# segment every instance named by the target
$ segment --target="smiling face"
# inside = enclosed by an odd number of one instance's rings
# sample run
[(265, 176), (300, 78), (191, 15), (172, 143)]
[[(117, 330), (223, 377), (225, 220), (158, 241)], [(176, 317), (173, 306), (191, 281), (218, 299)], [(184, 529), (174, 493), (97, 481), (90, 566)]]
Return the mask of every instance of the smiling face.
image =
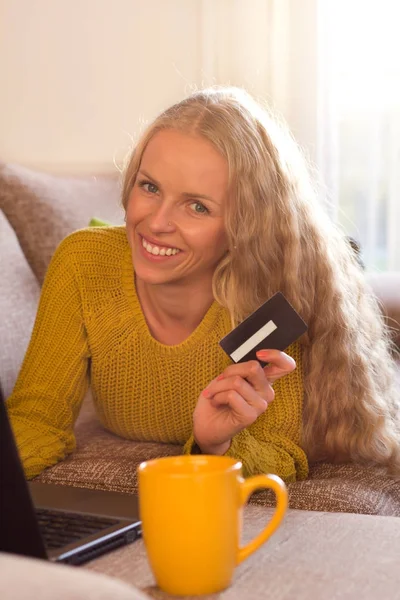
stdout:
[(143, 154), (139, 170), (127, 204), (126, 223), (128, 240), (131, 248), (136, 277), (148, 284), (198, 284), (210, 286), (215, 267), (227, 251), (223, 216), (228, 190), (228, 163), (207, 140), (201, 137), (182, 133), (175, 130), (169, 129), (157, 132), (150, 140)]

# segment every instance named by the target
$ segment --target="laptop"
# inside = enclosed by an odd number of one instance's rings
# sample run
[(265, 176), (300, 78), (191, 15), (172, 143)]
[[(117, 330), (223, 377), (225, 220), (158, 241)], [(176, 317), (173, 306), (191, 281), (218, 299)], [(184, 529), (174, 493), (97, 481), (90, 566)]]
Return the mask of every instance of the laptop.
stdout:
[(0, 551), (9, 552), (42, 559), (76, 565), (81, 564), (125, 544), (131, 543), (141, 535), (141, 523), (139, 518), (138, 499), (135, 495), (31, 482), (26, 481), (4, 401), (0, 390)]

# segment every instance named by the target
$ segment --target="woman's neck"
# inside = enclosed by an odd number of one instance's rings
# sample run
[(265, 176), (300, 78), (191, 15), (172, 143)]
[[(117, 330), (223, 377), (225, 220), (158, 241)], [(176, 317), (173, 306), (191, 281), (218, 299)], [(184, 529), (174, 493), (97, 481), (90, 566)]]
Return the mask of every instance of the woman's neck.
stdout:
[(207, 286), (202, 282), (196, 285), (184, 286), (179, 284), (153, 285), (136, 278), (136, 289), (145, 319), (154, 338), (167, 345), (175, 345), (182, 342), (189, 337), (201, 322), (214, 300), (212, 292), (211, 283)]

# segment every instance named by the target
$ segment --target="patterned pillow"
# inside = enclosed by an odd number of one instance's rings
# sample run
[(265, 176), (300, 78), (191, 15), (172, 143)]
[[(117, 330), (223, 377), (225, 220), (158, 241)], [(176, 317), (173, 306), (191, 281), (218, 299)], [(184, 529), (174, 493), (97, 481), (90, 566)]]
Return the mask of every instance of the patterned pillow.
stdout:
[(86, 227), (94, 214), (117, 224), (123, 224), (123, 210), (119, 203), (120, 189), (118, 176), (62, 177), (34, 171), (17, 165), (0, 163), (0, 206), (16, 233), (22, 249), (38, 281), (42, 283), (50, 260), (56, 248), (63, 238), (74, 230)]

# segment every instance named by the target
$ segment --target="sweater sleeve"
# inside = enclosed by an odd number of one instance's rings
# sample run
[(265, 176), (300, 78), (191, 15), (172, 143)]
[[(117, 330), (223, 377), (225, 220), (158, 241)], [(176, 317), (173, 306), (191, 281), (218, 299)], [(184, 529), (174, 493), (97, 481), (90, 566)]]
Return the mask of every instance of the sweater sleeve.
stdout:
[(286, 483), (290, 483), (299, 480), (305, 479), (308, 474), (308, 462), (304, 451), (295, 443), (289, 438), (283, 435), (272, 432), (264, 434), (262, 441), (257, 439), (251, 434), (249, 430), (245, 429), (235, 436), (232, 440), (231, 445), (226, 455), (231, 457), (240, 459), (243, 466), (243, 475), (246, 477), (260, 473), (275, 474), (280, 476)]
[[(275, 474), (279, 476), (287, 483), (305, 479), (308, 474), (308, 462), (304, 451), (288, 437), (272, 432), (265, 435), (262, 440), (256, 438), (248, 429), (244, 429), (232, 438), (231, 445), (225, 455), (240, 460), (242, 464), (244, 477), (249, 477), (260, 473)], [(183, 450), (184, 454), (196, 453), (193, 434), (186, 443)]]
[(73, 262), (71, 236), (63, 241), (56, 251), (48, 269), (42, 291), (35, 323), (29, 345), (14, 389), (7, 401), (8, 412), (27, 479), (33, 478), (46, 468), (63, 459), (75, 449), (75, 438), (73, 432), (73, 426), (89, 384), (89, 350), (83, 316), (81, 297), (77, 275)]

